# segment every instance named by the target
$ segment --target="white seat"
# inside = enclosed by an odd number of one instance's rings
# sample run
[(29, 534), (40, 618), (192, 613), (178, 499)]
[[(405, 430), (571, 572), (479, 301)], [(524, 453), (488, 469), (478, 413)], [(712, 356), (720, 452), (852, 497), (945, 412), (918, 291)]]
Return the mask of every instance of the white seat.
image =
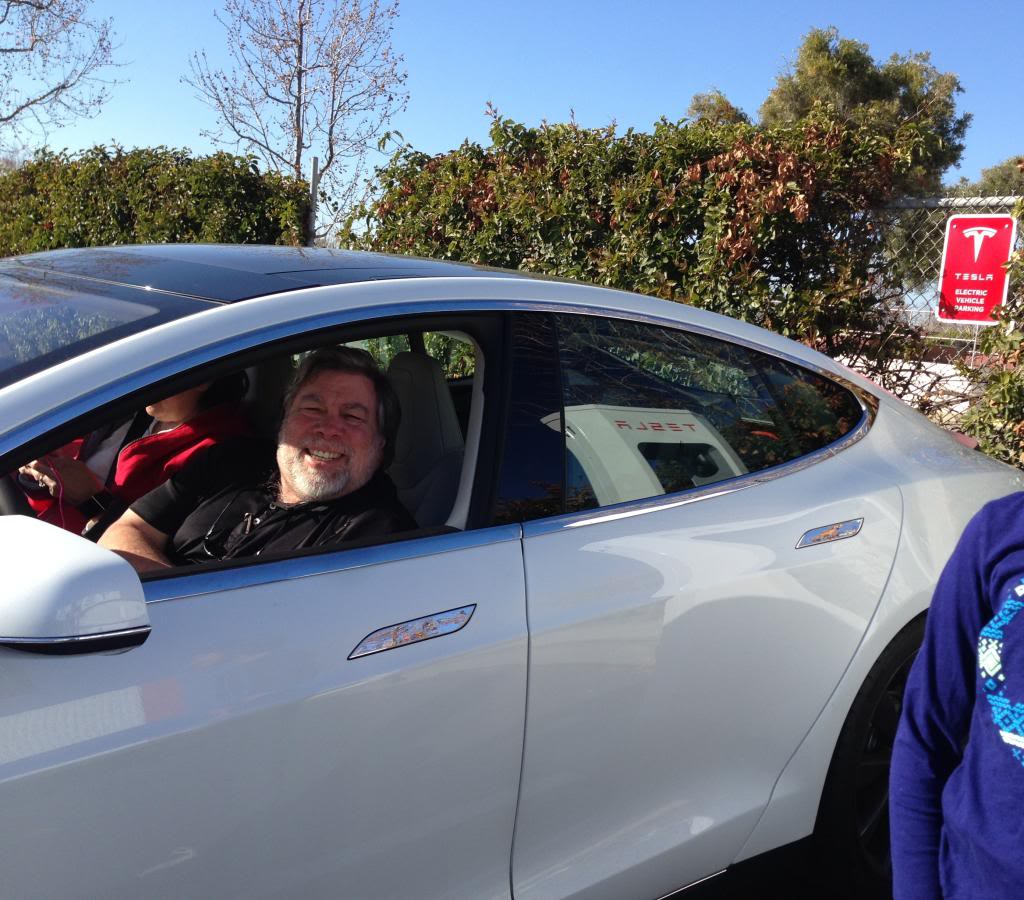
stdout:
[(394, 460), (388, 470), (402, 502), (421, 528), (445, 524), (457, 493), (464, 455), (464, 440), (450, 392), (440, 365), (435, 359), (420, 353), (402, 351), (393, 358), (388, 369), (388, 377), (399, 398), (402, 414), (396, 441)]

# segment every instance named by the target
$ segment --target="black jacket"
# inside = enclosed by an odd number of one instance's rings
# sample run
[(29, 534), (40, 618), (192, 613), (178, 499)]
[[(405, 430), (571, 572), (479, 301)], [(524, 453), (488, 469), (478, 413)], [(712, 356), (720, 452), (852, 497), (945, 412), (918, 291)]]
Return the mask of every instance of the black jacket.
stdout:
[(287, 505), (278, 502), (278, 475), (273, 446), (234, 440), (211, 448), (159, 487), (134, 503), (131, 508), (150, 525), (171, 537), (167, 555), (175, 565), (282, 553), (315, 547), (325, 547), (348, 541), (387, 537), (397, 532), (417, 527), (398, 499), (395, 487), (386, 474), (378, 471), (365, 486), (336, 500)]

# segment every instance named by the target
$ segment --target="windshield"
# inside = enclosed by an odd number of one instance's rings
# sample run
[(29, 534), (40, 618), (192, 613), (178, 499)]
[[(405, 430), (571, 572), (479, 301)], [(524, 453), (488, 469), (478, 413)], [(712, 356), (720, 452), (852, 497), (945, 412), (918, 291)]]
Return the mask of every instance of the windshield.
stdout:
[(90, 283), (50, 276), (43, 279), (5, 268), (0, 270), (0, 388), (87, 351), (171, 320), (208, 308), (208, 303), (127, 287)]

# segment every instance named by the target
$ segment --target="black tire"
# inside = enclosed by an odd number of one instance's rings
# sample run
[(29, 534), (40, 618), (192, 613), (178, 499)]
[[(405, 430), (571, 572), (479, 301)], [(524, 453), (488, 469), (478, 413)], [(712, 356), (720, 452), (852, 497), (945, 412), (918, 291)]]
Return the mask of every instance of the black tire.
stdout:
[(891, 756), (908, 673), (923, 639), (924, 616), (906, 626), (884, 650), (870, 671), (855, 699), (839, 737), (829, 770), (815, 829), (816, 854), (820, 875), (836, 886), (836, 896), (871, 899), (891, 897), (891, 861), (889, 845), (888, 784)]

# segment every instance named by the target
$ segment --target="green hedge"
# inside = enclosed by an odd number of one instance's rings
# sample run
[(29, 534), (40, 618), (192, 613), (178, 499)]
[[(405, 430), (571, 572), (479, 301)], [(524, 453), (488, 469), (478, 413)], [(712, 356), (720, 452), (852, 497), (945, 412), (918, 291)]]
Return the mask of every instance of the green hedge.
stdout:
[(15, 170), (0, 175), (0, 256), (60, 248), (134, 243), (197, 242), (304, 244), (307, 232), (308, 186), (274, 173), (260, 173), (254, 159), (220, 152), (204, 157), (193, 157), (188, 151), (163, 148), (124, 150), (119, 147), (96, 147), (78, 154), (43, 152)]
[(907, 322), (899, 279), (885, 262), (884, 239), (869, 213), (890, 200), (926, 145), (924, 131), (909, 124), (886, 136), (818, 114), (789, 127), (764, 128), (743, 124), (657, 123), (651, 133), (581, 128), (572, 123), (530, 127), (496, 117), (488, 148), (469, 142), (450, 152), (432, 157), (405, 146), (379, 172), (373, 200), (355, 211), (341, 237), (348, 246), (488, 264), (561, 276), (686, 302), (751, 321), (855, 363), (888, 386), (893, 360), (914, 352), (920, 336)]

